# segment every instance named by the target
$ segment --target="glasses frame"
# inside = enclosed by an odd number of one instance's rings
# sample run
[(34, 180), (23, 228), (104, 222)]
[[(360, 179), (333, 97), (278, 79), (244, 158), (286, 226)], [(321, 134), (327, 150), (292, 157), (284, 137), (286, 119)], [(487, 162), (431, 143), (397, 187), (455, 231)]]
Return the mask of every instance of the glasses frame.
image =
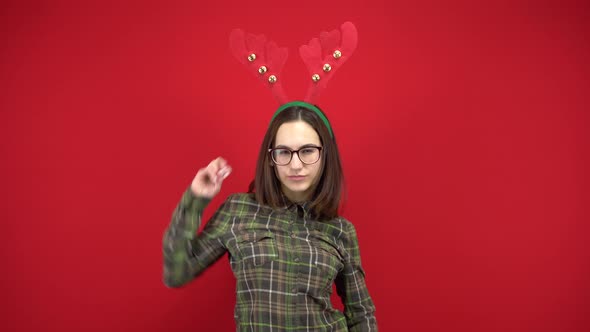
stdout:
[[(302, 163), (306, 165), (311, 165), (316, 163), (321, 159), (323, 147), (322, 146), (308, 145), (295, 150), (286, 147), (274, 148), (269, 148), (268, 151), (270, 153), (270, 157), (273, 162), (275, 165), (280, 166), (285, 166), (290, 164), (293, 158), (293, 154), (295, 154), (296, 153), (298, 158), (301, 162)], [(300, 158), (299, 151), (309, 148), (314, 148), (318, 149), (319, 155), (318, 159), (315, 161), (311, 163), (307, 163), (305, 162)], [(276, 150), (288, 150), (290, 153), (290, 157), (288, 162), (283, 164), (278, 163), (274, 158), (273, 153)]]

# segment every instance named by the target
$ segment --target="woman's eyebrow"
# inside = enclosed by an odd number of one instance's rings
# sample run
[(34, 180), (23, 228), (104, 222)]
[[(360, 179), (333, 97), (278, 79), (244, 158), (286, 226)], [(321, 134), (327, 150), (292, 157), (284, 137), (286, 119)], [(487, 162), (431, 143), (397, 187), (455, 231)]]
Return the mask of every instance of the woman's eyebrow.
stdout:
[(319, 145), (308, 143), (301, 146), (297, 149), (294, 149), (288, 146), (284, 145), (278, 145), (274, 148), (285, 148), (293, 150), (296, 150), (308, 147), (315, 147)]

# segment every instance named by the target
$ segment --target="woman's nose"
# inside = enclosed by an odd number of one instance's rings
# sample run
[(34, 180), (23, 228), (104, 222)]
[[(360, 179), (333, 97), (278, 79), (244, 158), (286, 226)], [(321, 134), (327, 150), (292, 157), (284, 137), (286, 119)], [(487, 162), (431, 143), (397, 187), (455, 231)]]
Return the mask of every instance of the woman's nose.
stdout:
[(292, 153), (294, 154), (291, 160), (290, 164), (291, 168), (297, 169), (302, 168), (303, 164), (300, 159), (299, 157), (299, 153), (297, 152)]

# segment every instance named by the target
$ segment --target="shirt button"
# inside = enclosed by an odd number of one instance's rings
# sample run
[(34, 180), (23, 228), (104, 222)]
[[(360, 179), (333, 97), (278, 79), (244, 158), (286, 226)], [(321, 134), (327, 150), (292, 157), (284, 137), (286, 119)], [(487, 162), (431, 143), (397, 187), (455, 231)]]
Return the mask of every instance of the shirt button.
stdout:
[(294, 261), (297, 262), (301, 261), (300, 260), (299, 257), (295, 257)]
[(291, 238), (295, 238), (296, 236), (296, 234), (295, 233), (291, 233), (290, 237), (291, 235)]
[(297, 289), (295, 288), (293, 288), (292, 291), (295, 295), (297, 293)]

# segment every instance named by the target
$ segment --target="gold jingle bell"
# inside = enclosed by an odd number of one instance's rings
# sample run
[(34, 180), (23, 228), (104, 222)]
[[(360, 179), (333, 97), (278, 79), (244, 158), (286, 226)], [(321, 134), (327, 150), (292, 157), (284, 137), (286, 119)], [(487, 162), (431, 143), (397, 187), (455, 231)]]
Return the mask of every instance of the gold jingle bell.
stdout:
[(312, 74), (312, 79), (314, 82), (318, 82), (320, 80), (320, 76), (318, 74), (314, 74), (313, 76)]
[(267, 70), (266, 66), (261, 66), (258, 70), (259, 73), (262, 74), (266, 73), (267, 71)]
[(327, 72), (331, 71), (332, 68), (331, 68), (330, 64), (326, 64), (328, 63), (324, 64), (323, 69), (324, 72)]
[(333, 57), (336, 59), (340, 58), (342, 55), (341, 51), (337, 50), (335, 50), (333, 54)]
[(270, 75), (268, 79), (269, 83), (274, 84), (272, 83), (276, 83), (277, 79), (278, 78), (274, 75)]
[(248, 56), (248, 61), (253, 62), (256, 58), (256, 54), (253, 53)]

